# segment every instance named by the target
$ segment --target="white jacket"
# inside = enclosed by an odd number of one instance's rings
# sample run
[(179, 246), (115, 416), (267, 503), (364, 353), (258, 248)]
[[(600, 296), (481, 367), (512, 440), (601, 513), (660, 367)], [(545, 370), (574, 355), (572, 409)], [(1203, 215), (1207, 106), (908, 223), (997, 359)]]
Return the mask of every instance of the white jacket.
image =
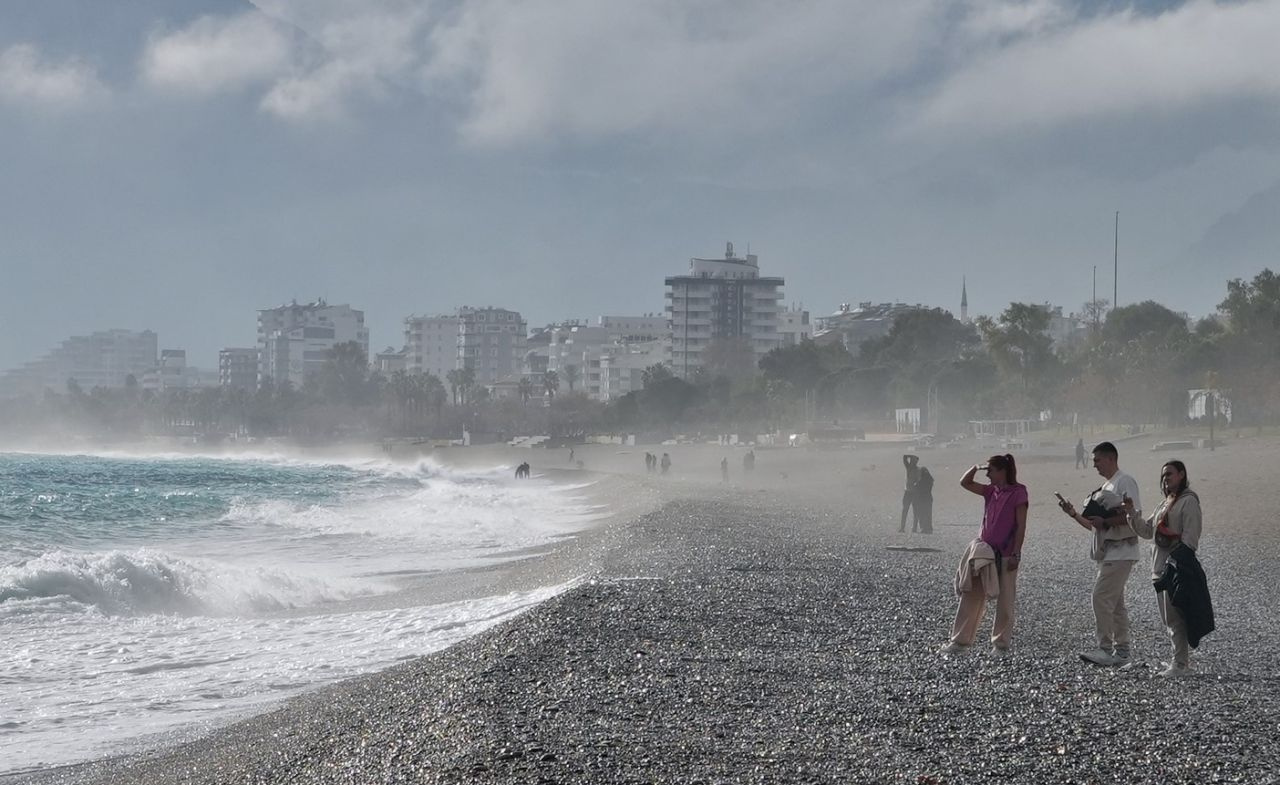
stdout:
[(995, 551), (990, 545), (980, 539), (974, 539), (967, 547), (960, 561), (955, 578), (955, 591), (958, 596), (971, 592), (975, 585), (975, 581), (980, 582), (987, 598), (999, 597), (1000, 587)]

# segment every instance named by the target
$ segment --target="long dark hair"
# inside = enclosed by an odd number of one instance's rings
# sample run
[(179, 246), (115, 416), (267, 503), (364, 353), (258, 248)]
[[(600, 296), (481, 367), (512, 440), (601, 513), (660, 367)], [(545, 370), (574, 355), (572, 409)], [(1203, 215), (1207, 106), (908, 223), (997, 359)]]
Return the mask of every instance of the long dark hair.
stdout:
[(1162, 475), (1164, 467), (1171, 467), (1178, 471), (1182, 476), (1181, 484), (1178, 488), (1174, 489), (1176, 496), (1180, 495), (1190, 488), (1189, 479), (1185, 465), (1181, 460), (1171, 460), (1162, 465)]
[(1006, 480), (1009, 485), (1013, 485), (1017, 484), (1017, 471), (1016, 462), (1012, 454), (1006, 454), (993, 456), (988, 459), (988, 465), (1004, 471), (1006, 475)]

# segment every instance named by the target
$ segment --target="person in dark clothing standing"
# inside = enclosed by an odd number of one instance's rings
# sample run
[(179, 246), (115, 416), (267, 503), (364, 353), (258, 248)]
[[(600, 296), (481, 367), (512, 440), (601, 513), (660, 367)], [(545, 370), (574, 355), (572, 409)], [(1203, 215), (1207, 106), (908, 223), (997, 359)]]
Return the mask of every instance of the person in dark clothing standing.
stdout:
[(904, 532), (908, 515), (912, 510), (915, 502), (916, 485), (919, 479), (920, 470), (918, 466), (919, 458), (915, 455), (907, 454), (902, 457), (906, 475), (906, 482), (903, 497), (899, 533)]
[(934, 479), (928, 469), (920, 466), (913, 502), (913, 532), (917, 531), (924, 534), (932, 534), (932, 520), (933, 500), (932, 491), (934, 483)]
[(1086, 449), (1082, 438), (1080, 438), (1075, 448), (1075, 454), (1076, 462), (1075, 467), (1076, 469), (1087, 468), (1086, 459)]

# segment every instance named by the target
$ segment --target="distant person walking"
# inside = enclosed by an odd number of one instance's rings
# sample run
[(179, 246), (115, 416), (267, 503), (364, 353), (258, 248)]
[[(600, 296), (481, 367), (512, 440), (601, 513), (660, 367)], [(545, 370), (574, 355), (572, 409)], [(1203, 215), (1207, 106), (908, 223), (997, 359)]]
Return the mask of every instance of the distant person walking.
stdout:
[(749, 449), (747, 453), (743, 457), (743, 468), (744, 472), (751, 472), (754, 470), (755, 460), (755, 455), (753, 450)]
[(902, 500), (902, 508), (899, 531), (900, 533), (905, 532), (907, 518), (913, 508), (915, 499), (916, 485), (919, 478), (918, 456), (910, 454), (905, 454), (902, 459), (906, 474), (906, 482)]
[(1098, 665), (1121, 666), (1130, 663), (1130, 623), (1125, 600), (1125, 587), (1134, 565), (1139, 557), (1138, 534), (1128, 522), (1123, 501), (1127, 498), (1140, 513), (1141, 507), (1138, 482), (1118, 468), (1118, 449), (1110, 442), (1102, 442), (1092, 450), (1093, 465), (1104, 481), (1099, 489), (1090, 495), (1090, 500), (1083, 511), (1079, 511), (1068, 501), (1060, 501), (1059, 505), (1064, 512), (1092, 534), (1090, 556), (1098, 565), (1092, 597), (1097, 643), (1097, 648), (1079, 654), (1081, 659)]
[(665, 475), (668, 473), (672, 463), (668, 453), (663, 452), (660, 464), (661, 474)]
[[(1143, 518), (1135, 500), (1128, 500), (1125, 505), (1130, 523), (1140, 537), (1154, 540), (1152, 571), (1153, 582), (1163, 581), (1170, 561), (1200, 569), (1196, 556), (1202, 531), (1202, 513), (1199, 497), (1190, 487), (1185, 465), (1181, 461), (1173, 460), (1163, 464), (1160, 477), (1160, 487), (1165, 498), (1151, 515)], [(1190, 670), (1189, 647), (1198, 644), (1200, 636), (1213, 629), (1212, 610), (1208, 603), (1207, 588), (1203, 588), (1202, 607), (1190, 606), (1178, 607), (1174, 600), (1177, 594), (1167, 588), (1167, 584), (1156, 583), (1159, 612), (1172, 644), (1172, 661), (1158, 674), (1166, 678), (1186, 675)], [(1187, 610), (1193, 610), (1194, 638), (1188, 624)]]
[(571, 465), (574, 461), (575, 456), (575, 452), (573, 448), (570, 448), (569, 453), (568, 460)]
[(720, 467), (722, 476), (722, 482), (727, 482), (729, 479), (729, 469), (727, 457), (723, 457), (720, 463)]
[(1078, 469), (1086, 468), (1086, 449), (1082, 438), (1080, 438), (1075, 448), (1075, 460), (1076, 458), (1075, 468)]
[[(1016, 586), (1022, 546), (1025, 537), (1029, 498), (1026, 487), (1017, 482), (1016, 462), (1011, 454), (991, 456), (986, 466), (975, 465), (966, 471), (960, 483), (964, 489), (984, 498), (984, 514), (979, 537), (970, 544), (958, 570), (956, 585), (959, 602), (950, 640), (940, 651), (944, 654), (956, 654), (967, 650), (973, 644), (990, 595), (997, 597), (996, 616), (991, 637), (994, 653), (1005, 655), (1010, 650), (1015, 618)], [(990, 481), (987, 485), (974, 480), (978, 471), (985, 471)], [(980, 569), (986, 581), (978, 580), (975, 573)]]

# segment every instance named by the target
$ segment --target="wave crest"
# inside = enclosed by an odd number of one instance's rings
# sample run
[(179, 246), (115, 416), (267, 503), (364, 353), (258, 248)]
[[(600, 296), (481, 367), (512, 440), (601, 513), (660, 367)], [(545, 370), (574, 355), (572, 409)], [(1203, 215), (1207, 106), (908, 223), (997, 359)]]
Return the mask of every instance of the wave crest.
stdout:
[(264, 612), (330, 601), (352, 593), (334, 591), (323, 582), (276, 571), (234, 569), (221, 565), (200, 563), (149, 549), (86, 554), (63, 551), (50, 551), (21, 565), (0, 568), (0, 605), (16, 612), (23, 605), (33, 609), (94, 610), (111, 616), (162, 615), (213, 615)]

